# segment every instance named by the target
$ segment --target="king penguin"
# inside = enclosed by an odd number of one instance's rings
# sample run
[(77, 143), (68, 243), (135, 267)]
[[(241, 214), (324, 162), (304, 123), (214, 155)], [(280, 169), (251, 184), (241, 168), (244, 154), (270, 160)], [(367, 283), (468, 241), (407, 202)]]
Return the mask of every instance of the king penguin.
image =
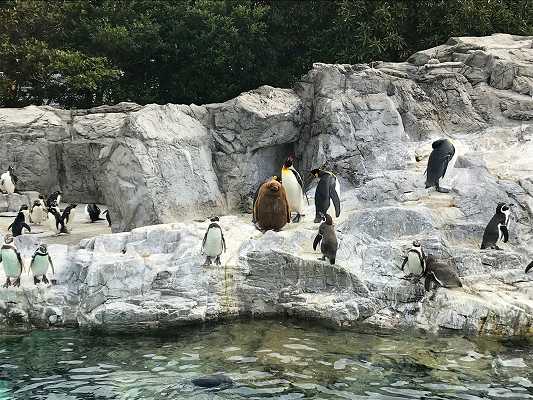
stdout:
[(43, 283), (48, 284), (49, 282), (46, 276), (47, 272), (50, 266), (54, 275), (55, 273), (53, 263), (48, 251), (46, 244), (41, 244), (36, 250), (33, 255), (31, 260), (30, 269), (33, 275), (34, 279), (34, 284), (36, 285), (42, 281)]
[(496, 212), (489, 222), (485, 229), (481, 246), (481, 249), (488, 249), (486, 248), (501, 250), (496, 243), (502, 241), (506, 243), (509, 238), (508, 225), (509, 227), (511, 208), (514, 204), (499, 203), (496, 208)]
[(286, 224), (290, 222), (290, 210), (285, 189), (274, 177), (263, 183), (259, 189), (256, 200), (254, 204), (253, 218), (258, 228), (263, 231), (271, 230), (278, 231), (282, 229)]
[[(413, 241), (411, 249), (408, 252), (403, 261), (401, 268), (402, 271), (407, 272), (407, 275), (421, 276), (424, 275), (426, 267), (425, 255), (420, 243), (418, 240)], [(405, 267), (407, 264), (407, 271), (405, 271)]]
[(439, 180), (445, 176), (449, 164), (455, 154), (455, 148), (449, 139), (440, 139), (432, 143), (432, 147), (433, 149), (429, 157), (426, 173), (427, 175), (425, 184), (426, 188), (435, 187), (438, 192), (444, 193), (448, 193), (451, 190), (440, 187)]
[(325, 214), (325, 221), (320, 224), (318, 233), (314, 240), (313, 245), (313, 250), (316, 250), (317, 245), (320, 243), (321, 247), (321, 252), (324, 256), (320, 259), (325, 261), (327, 257), (331, 265), (335, 264), (336, 255), (338, 247), (338, 242), (336, 237), (335, 228), (333, 224), (333, 220), (329, 214)]
[(212, 264), (212, 258), (215, 258), (215, 265), (221, 265), (220, 255), (226, 251), (226, 245), (223, 233), (221, 228), (219, 224), (218, 225), (219, 219), (218, 217), (214, 217), (210, 219), (211, 223), (208, 228), (204, 236), (202, 244), (202, 254), (205, 254), (207, 258), (204, 264), (206, 266)]
[(293, 165), (293, 157), (291, 154), (287, 159), (283, 165), (281, 175), (282, 184), (285, 189), (287, 195), (287, 199), (289, 204), (290, 212), (294, 212), (297, 214), (291, 222), (295, 223), (299, 222), (305, 206), (305, 200), (306, 198), (303, 181), (300, 175)]
[(314, 177), (319, 178), (319, 182), (316, 188), (315, 195), (315, 223), (321, 222), (325, 219), (325, 215), (328, 211), (331, 203), (333, 203), (336, 218), (338, 218), (341, 212), (340, 203), (340, 185), (338, 179), (333, 173), (320, 169), (315, 169), (310, 172)]
[(23, 228), (24, 230), (25, 228), (28, 232), (32, 232), (30, 226), (24, 221), (26, 220), (23, 211), (19, 211), (15, 219), (12, 223), (7, 229), (9, 232), (10, 228), (12, 232), (12, 236), (15, 237), (22, 235)]
[(44, 207), (44, 203), (43, 203), (39, 200), (35, 200), (31, 208), (30, 213), (30, 221), (34, 224), (41, 225), (46, 219), (46, 211)]
[(14, 173), (14, 168), (10, 165), (7, 172), (3, 173), (0, 177), (0, 188), (4, 191), (10, 194), (14, 193), (16, 189), (16, 184), (18, 180)]
[[(22, 273), (23, 267), (23, 263), (20, 254), (16, 248), (13, 241), (13, 236), (7, 233), (4, 239), (4, 243), (0, 250), (0, 260), (3, 264), (4, 272), (6, 276), (6, 281), (3, 287), (6, 288), (12, 285), (15, 287), (20, 287), (20, 277)], [(11, 282), (11, 279), (14, 279), (14, 282)]]
[(433, 287), (455, 288), (462, 287), (461, 280), (449, 265), (442, 263), (438, 263), (433, 255), (428, 255), (426, 261), (425, 290), (429, 292)]

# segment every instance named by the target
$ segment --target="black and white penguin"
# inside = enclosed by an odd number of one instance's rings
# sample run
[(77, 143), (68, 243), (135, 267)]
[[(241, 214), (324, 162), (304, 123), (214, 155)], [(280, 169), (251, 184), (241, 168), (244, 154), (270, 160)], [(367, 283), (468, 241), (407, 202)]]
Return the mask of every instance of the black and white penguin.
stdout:
[(100, 217), (101, 213), (101, 211), (99, 207), (94, 203), (90, 204), (87, 204), (85, 208), (85, 213), (90, 222), (93, 223), (100, 220), (104, 220), (104, 219)]
[(455, 148), (449, 139), (440, 139), (432, 143), (432, 147), (433, 149), (429, 157), (427, 168), (426, 172), (427, 176), (425, 184), (426, 188), (435, 187), (438, 192), (447, 193), (451, 190), (440, 187), (439, 180), (445, 176), (449, 164), (455, 154)]
[(62, 233), (67, 234), (69, 233), (63, 217), (59, 212), (56, 207), (50, 207), (48, 210), (47, 219), (50, 229), (58, 235)]
[(48, 251), (46, 244), (41, 244), (36, 250), (33, 255), (31, 260), (30, 269), (33, 275), (34, 279), (34, 284), (36, 285), (42, 281), (43, 283), (48, 284), (49, 282), (46, 276), (47, 272), (50, 266), (54, 275), (55, 273), (53, 263)]
[(76, 211), (77, 204), (69, 204), (63, 211), (62, 215), (62, 219), (64, 224), (69, 234), (72, 229), (72, 225), (75, 219)]
[(335, 215), (338, 219), (341, 211), (340, 204), (340, 185), (338, 179), (333, 173), (319, 169), (315, 169), (310, 172), (315, 177), (320, 179), (315, 192), (315, 209), (316, 213), (314, 223), (323, 222), (332, 202), (335, 210)]
[(8, 231), (11, 229), (13, 237), (16, 237), (22, 235), (23, 228), (24, 229), (31, 233), (31, 229), (29, 225), (25, 222), (26, 220), (25, 216), (23, 212), (24, 211), (19, 211), (15, 219), (12, 223), (7, 229)]
[(497, 206), (495, 215), (491, 219), (485, 229), (481, 246), (481, 249), (488, 249), (486, 248), (501, 250), (496, 244), (502, 240), (505, 244), (509, 238), (508, 225), (509, 227), (511, 208), (514, 204), (499, 203)]
[[(407, 272), (407, 275), (422, 276), (425, 272), (426, 266), (425, 255), (420, 243), (418, 240), (414, 240), (411, 248), (408, 252), (403, 261), (401, 268), (402, 271)], [(407, 270), (404, 269), (407, 264)]]
[(300, 175), (293, 165), (293, 157), (291, 154), (282, 166), (281, 177), (282, 184), (285, 189), (290, 210), (290, 212), (296, 212), (296, 215), (292, 221), (294, 223), (299, 222), (305, 206), (305, 200), (306, 198), (303, 181)]
[(9, 194), (15, 193), (16, 189), (16, 184), (18, 180), (14, 173), (14, 169), (13, 166), (9, 166), (7, 172), (3, 173), (0, 177), (0, 189), (5, 192)]
[[(47, 197), (46, 202), (46, 207), (49, 208), (55, 206), (55, 207), (59, 207), (61, 200), (61, 195), (62, 195), (61, 191), (55, 191)], [(53, 203), (55, 202), (56, 204)]]
[(214, 217), (210, 219), (211, 223), (208, 228), (204, 236), (202, 244), (202, 254), (205, 254), (207, 258), (204, 265), (212, 265), (212, 258), (215, 258), (215, 265), (221, 265), (220, 255), (226, 251), (226, 245), (224, 237), (222, 230), (220, 226), (217, 222), (219, 221), (219, 217)]
[[(13, 237), (11, 234), (7, 234), (4, 239), (4, 243), (0, 249), (0, 262), (2, 262), (4, 270), (6, 277), (6, 281), (3, 287), (6, 288), (12, 285), (15, 287), (20, 287), (20, 277), (22, 273), (23, 269), (23, 264), (21, 256), (14, 244)], [(13, 283), (10, 279), (14, 279)]]
[(108, 209), (103, 212), (103, 213), (106, 217), (107, 223), (108, 221), (108, 226), (111, 227), (112, 225), (112, 223), (110, 215), (109, 209)]
[(320, 259), (325, 261), (327, 257), (331, 265), (335, 264), (336, 255), (338, 247), (338, 242), (336, 237), (335, 228), (333, 224), (333, 220), (329, 214), (325, 214), (325, 221), (320, 224), (318, 233), (314, 240), (313, 245), (313, 250), (316, 250), (317, 245), (320, 243), (321, 245), (321, 252), (324, 256)]
[(526, 266), (525, 273), (528, 273), (530, 269), (531, 270), (533, 267), (533, 260), (532, 263), (531, 261), (527, 267)]
[(29, 218), (31, 223), (41, 225), (46, 219), (46, 210), (44, 206), (44, 202), (41, 202), (41, 200), (35, 200), (31, 208)]
[(462, 287), (462, 283), (460, 279), (453, 269), (449, 265), (442, 263), (438, 263), (433, 255), (428, 255), (426, 259), (425, 289), (425, 290), (430, 291), (434, 287), (455, 288)]
[(25, 220), (26, 221), (30, 222), (30, 212), (29, 208), (27, 204), (24, 204), (19, 208), (19, 212), (21, 212), (24, 214)]

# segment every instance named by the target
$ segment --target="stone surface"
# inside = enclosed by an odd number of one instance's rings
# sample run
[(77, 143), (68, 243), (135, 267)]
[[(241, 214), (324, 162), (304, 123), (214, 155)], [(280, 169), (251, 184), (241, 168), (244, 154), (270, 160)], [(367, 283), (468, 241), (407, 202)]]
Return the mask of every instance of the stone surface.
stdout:
[[(532, 334), (533, 276), (524, 274), (524, 268), (533, 258), (533, 100), (529, 86), (533, 77), (533, 38), (499, 34), (480, 38), (451, 38), (446, 44), (414, 54), (407, 62), (352, 65), (316, 64), (291, 90), (264, 86), (221, 104), (203, 106), (122, 104), (91, 109), (67, 111), (44, 107), (0, 110), (0, 132), (14, 150), (0, 149), (3, 163), (15, 161), (23, 189), (46, 191), (61, 187), (66, 198), (98, 199), (110, 206), (117, 233), (84, 239), (79, 246), (51, 245), (59, 285), (35, 288), (25, 273), (22, 289), (0, 289), (0, 326), (14, 328), (73, 326), (106, 331), (141, 331), (147, 328), (169, 329), (185, 324), (244, 316), (267, 317), (285, 315), (321, 320), (339, 326), (369, 325), (397, 329), (415, 328), (433, 332), (453, 330), (469, 334)], [(318, 227), (313, 222), (313, 187), (303, 223), (287, 225), (283, 231), (262, 234), (252, 227), (250, 214), (243, 214), (257, 185), (269, 175), (277, 174), (284, 158), (292, 151), (306, 182), (309, 170), (323, 165), (335, 172), (341, 180), (342, 213), (336, 221), (339, 246), (335, 267), (320, 261), (311, 246)], [(414, 239), (458, 271), (465, 288), (424, 294), (422, 282), (409, 281), (400, 270), (403, 256)], [(433, 140), (448, 136), (456, 146), (456, 156), (441, 186), (453, 188), (447, 195), (424, 189), (424, 173)], [(509, 241), (501, 251), (479, 251), (483, 231), (500, 201), (515, 203)], [(221, 223), (229, 246), (221, 267), (203, 267), (199, 248), (210, 214), (222, 214)], [(20, 198), (0, 196), (0, 208), (10, 212)], [(27, 259), (36, 243), (25, 237), (20, 242)]]

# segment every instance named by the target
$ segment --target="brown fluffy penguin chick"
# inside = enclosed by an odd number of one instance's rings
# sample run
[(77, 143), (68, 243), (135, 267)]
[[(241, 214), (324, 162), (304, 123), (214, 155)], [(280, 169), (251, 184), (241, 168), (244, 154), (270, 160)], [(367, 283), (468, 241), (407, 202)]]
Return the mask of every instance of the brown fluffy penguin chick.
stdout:
[(321, 241), (321, 252), (323, 255), (322, 260), (326, 260), (326, 258), (329, 260), (330, 264), (335, 264), (336, 254), (338, 248), (338, 244), (336, 236), (335, 229), (331, 216), (327, 213), (325, 216), (325, 221), (320, 224), (318, 233), (314, 240), (313, 244), (313, 248), (315, 251), (317, 246)]
[(453, 268), (446, 264), (437, 262), (433, 255), (428, 255), (426, 259), (426, 266), (425, 289), (426, 291), (430, 291), (434, 285), (447, 288), (452, 288), (463, 287), (460, 279), (453, 269)]
[(264, 231), (269, 230), (280, 231), (290, 220), (290, 211), (285, 190), (280, 182), (274, 179), (270, 179), (262, 184), (258, 192), (257, 198), (254, 205), (254, 220), (260, 229)]

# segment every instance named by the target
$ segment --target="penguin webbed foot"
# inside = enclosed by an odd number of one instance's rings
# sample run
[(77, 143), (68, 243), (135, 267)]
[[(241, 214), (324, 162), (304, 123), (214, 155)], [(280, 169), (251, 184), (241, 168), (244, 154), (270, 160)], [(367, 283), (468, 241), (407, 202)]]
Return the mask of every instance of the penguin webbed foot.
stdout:
[(44, 284), (48, 284), (50, 283), (46, 276), (47, 275), (43, 275), (42, 277), (42, 281)]
[(20, 277), (19, 277), (13, 282), (13, 286), (16, 287), (20, 287)]
[(220, 256), (217, 256), (215, 260), (215, 264), (217, 265), (221, 265), (221, 261)]
[(296, 223), (300, 222), (301, 216), (300, 212), (299, 214), (298, 212), (295, 217), (292, 219), (292, 223)]
[(34, 283), (34, 285), (36, 285), (40, 283), (41, 281), (35, 276), (33, 277)]
[(5, 285), (4, 283), (3, 288), (9, 288), (7, 287), (11, 286), (11, 282), (9, 278), (9, 276), (6, 280)]
[(212, 265), (211, 257), (207, 257), (205, 262), (204, 262), (203, 266), (208, 266)]
[(441, 187), (440, 186), (436, 186), (436, 188), (437, 192), (442, 193), (450, 193), (450, 189)]
[(55, 285), (59, 284), (58, 283), (56, 279), (52, 279), (51, 282), (51, 284), (55, 286)]

